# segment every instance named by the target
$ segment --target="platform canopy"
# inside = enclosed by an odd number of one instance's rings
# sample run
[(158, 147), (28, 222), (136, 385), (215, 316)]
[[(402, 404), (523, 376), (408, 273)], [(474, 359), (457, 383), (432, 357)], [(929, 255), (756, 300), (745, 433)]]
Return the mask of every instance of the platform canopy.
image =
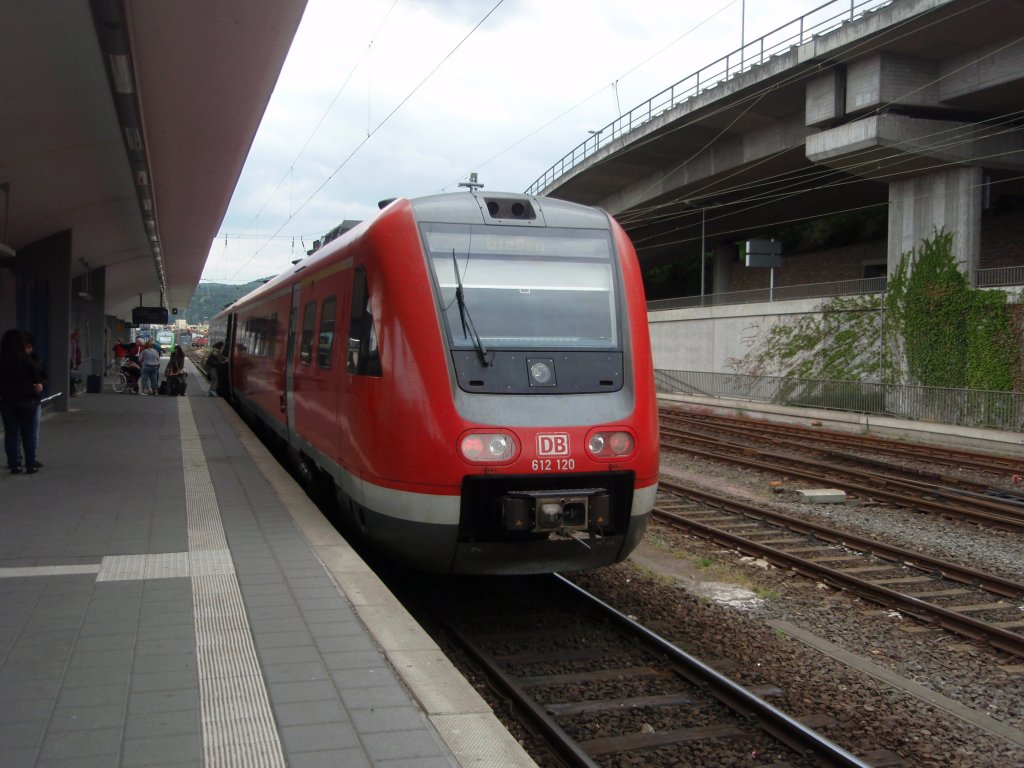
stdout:
[(0, 107), (0, 243), (16, 251), (64, 231), (71, 231), (72, 278), (105, 267), (105, 313), (127, 319), (135, 305), (185, 306), (190, 301), (303, 13), (305, 0), (7, 0), (0, 4)]

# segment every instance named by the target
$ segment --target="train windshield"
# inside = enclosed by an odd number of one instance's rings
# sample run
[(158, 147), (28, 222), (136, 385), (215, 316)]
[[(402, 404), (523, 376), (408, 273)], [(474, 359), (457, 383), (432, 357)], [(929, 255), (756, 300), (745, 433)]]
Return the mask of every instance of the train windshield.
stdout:
[(599, 230), (511, 228), (426, 223), (422, 228), (452, 347), (456, 349), (473, 348), (480, 341), (487, 349), (560, 348), (610, 349), (619, 346), (616, 306), (615, 273), (609, 232)]

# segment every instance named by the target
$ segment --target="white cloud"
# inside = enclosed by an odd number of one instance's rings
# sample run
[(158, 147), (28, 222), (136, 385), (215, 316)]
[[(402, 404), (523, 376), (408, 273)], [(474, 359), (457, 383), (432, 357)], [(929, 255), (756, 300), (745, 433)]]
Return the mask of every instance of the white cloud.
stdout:
[(345, 219), (364, 219), (377, 209), (377, 200), (449, 190), (474, 170), (489, 190), (521, 191), (593, 131), (668, 86), (739, 47), (741, 15), (747, 42), (817, 7), (812, 0), (718, 0), (711, 6), (672, 0), (506, 0), (460, 45), (462, 41), (498, 0), (381, 0), (355, 3), (332, 0), (310, 0), (205, 269), (204, 279), (240, 283), (280, 272), (321, 234)]

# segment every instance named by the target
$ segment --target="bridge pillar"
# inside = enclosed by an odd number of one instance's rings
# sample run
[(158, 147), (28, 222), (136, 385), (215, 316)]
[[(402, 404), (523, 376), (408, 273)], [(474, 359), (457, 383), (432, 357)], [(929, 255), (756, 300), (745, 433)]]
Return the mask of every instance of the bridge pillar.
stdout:
[(954, 256), (973, 285), (979, 261), (983, 174), (986, 169), (1024, 169), (1024, 135), (1017, 132), (990, 132), (981, 124), (934, 120), (895, 114), (879, 114), (865, 117), (809, 135), (805, 144), (807, 158), (813, 162), (841, 170), (852, 175), (887, 183), (889, 193), (889, 216), (887, 262), (890, 275), (903, 255), (942, 228), (953, 234)]
[(904, 253), (920, 246), (923, 239), (932, 237), (938, 228), (953, 233), (952, 247), (954, 260), (973, 286), (979, 262), (982, 200), (982, 169), (978, 167), (955, 167), (933, 173), (891, 180), (889, 184), (888, 246), (887, 251), (888, 274), (892, 275)]

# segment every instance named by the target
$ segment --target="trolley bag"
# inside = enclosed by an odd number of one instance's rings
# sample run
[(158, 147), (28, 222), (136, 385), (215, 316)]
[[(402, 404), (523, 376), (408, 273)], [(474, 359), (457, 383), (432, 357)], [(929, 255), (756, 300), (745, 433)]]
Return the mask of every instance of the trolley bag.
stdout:
[(87, 382), (86, 389), (88, 393), (100, 393), (102, 388), (102, 379), (100, 375), (96, 374), (92, 374), (87, 377)]
[(158, 395), (168, 395), (168, 389), (166, 380), (163, 381), (161, 381), (158, 387)]

